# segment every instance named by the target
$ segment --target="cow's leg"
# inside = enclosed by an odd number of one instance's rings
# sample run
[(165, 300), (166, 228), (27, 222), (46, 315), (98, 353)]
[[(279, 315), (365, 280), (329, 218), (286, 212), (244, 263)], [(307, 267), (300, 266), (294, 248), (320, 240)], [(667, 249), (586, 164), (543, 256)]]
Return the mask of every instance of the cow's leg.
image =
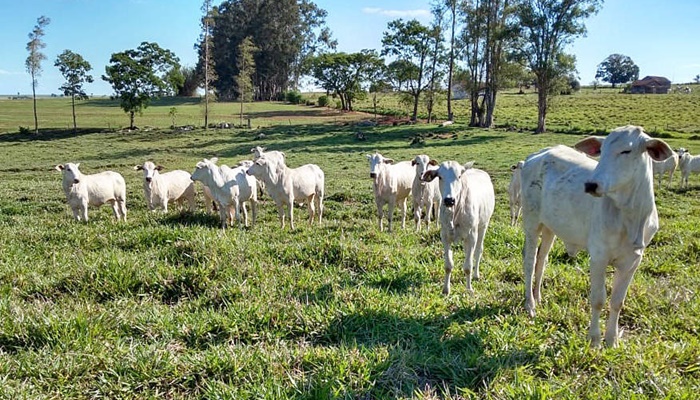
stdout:
[(609, 316), (606, 327), (605, 338), (606, 345), (612, 347), (616, 345), (616, 342), (620, 334), (618, 325), (620, 313), (631, 281), (642, 259), (642, 254), (631, 253), (628, 257), (615, 263), (615, 270), (611, 295)]
[(281, 201), (276, 201), (276, 205), (278, 213), (278, 217), (281, 225), (281, 229), (285, 227), (285, 216), (283, 204)]
[(591, 316), (588, 337), (593, 346), (598, 346), (601, 340), (600, 323), (600, 314), (605, 302), (607, 294), (605, 284), (605, 275), (607, 264), (607, 260), (599, 256), (591, 254), (590, 271), (590, 296)]
[(314, 200), (315, 195), (311, 195), (308, 199), (307, 197), (307, 202), (309, 210), (309, 225), (312, 225), (314, 220), (315, 214), (315, 198)]
[(287, 214), (290, 226), (290, 229), (293, 230), (295, 229), (293, 216), (294, 212), (293, 210), (294, 208), (294, 198), (289, 198), (287, 206), (288, 206), (288, 210)]
[(417, 195), (419, 194), (414, 194), (413, 207), (414, 215), (414, 219), (416, 226), (416, 230), (420, 231), (421, 227), (420, 225), (421, 221), (421, 206), (420, 202), (416, 200)]
[(388, 231), (392, 233), (392, 228), (394, 209), (396, 204), (396, 200), (395, 196), (393, 196), (389, 199), (388, 206)]
[(449, 295), (450, 291), (450, 283), (451, 273), (454, 267), (453, 252), (451, 248), (451, 242), (443, 240), (444, 252), (444, 268), (445, 274), (443, 288), (443, 295)]
[(379, 227), (380, 232), (383, 231), (383, 202), (378, 199), (377, 198), (376, 202)]
[(472, 275), (475, 271), (474, 266), (475, 253), (477, 245), (478, 237), (478, 230), (474, 228), (469, 230), (466, 237), (463, 242), (463, 245), (465, 253), (465, 257), (463, 266), (463, 270), (465, 275), (467, 291), (473, 292), (472, 283)]
[(531, 317), (534, 317), (536, 304), (533, 294), (532, 286), (533, 280), (533, 275), (535, 267), (535, 260), (537, 256), (537, 250), (540, 233), (542, 228), (539, 224), (531, 226), (525, 222), (524, 224), (525, 238), (523, 250), (523, 265), (525, 285), (525, 304), (526, 310)]
[(480, 279), (480, 274), (479, 269), (482, 256), (483, 252), (483, 245), (485, 237), (485, 234), (487, 230), (488, 226), (484, 226), (479, 229), (477, 238), (476, 239), (476, 243), (474, 251), (474, 260), (473, 279)]
[(407, 213), (407, 198), (405, 198), (401, 201), (402, 213), (402, 229), (405, 229), (405, 225)]
[(554, 233), (546, 227), (543, 227), (541, 233), (541, 241), (537, 251), (537, 256), (535, 266), (535, 280), (533, 290), (533, 294), (534, 298), (537, 303), (541, 303), (541, 289), (543, 274), (548, 261), (548, 256), (555, 239)]

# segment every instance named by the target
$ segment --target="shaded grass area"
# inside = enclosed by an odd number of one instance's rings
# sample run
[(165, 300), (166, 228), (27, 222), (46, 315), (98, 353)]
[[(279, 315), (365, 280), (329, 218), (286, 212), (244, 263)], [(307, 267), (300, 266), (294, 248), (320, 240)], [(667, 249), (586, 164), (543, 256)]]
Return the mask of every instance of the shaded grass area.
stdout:
[[(543, 303), (534, 319), (527, 318), (522, 305), (523, 289), (520, 255), (523, 239), (519, 228), (510, 226), (506, 191), (510, 165), (535, 150), (558, 143), (572, 144), (583, 136), (470, 129), (458, 124), (447, 129), (430, 126), (362, 127), (331, 118), (314, 124), (304, 118), (251, 131), (237, 129), (179, 132), (162, 129), (148, 132), (68, 134), (48, 140), (0, 134), (0, 178), (0, 371), (2, 397), (211, 398), (441, 398), (614, 398), (645, 397), (692, 398), (700, 385), (699, 304), (695, 299), (700, 259), (698, 216), (700, 181), (692, 175), (689, 190), (659, 190), (656, 196), (662, 227), (648, 250), (630, 289), (620, 323), (625, 332), (619, 349), (590, 349), (585, 338), (588, 321), (588, 260), (583, 254), (571, 260), (560, 243), (555, 244), (544, 282)], [(376, 150), (398, 160), (424, 153), (439, 160), (473, 161), (492, 176), (497, 194), (496, 212), (486, 239), (482, 275), (473, 293), (466, 291), (461, 270), (453, 273), (453, 294), (441, 296), (443, 265), (439, 232), (434, 226), (415, 233), (411, 223), (391, 234), (378, 232), (365, 153)], [(197, 160), (216, 155), (229, 165), (248, 157), (254, 144), (285, 152), (290, 166), (314, 162), (326, 172), (326, 217), (323, 226), (307, 226), (305, 208), (296, 209), (297, 230), (280, 230), (270, 197), (263, 198), (256, 227), (219, 230), (216, 216), (205, 215), (201, 197), (197, 213), (148, 213), (139, 174), (130, 168), (150, 158), (171, 169), (192, 170)], [(109, 208), (91, 209), (87, 225), (71, 221), (54, 164), (79, 161), (87, 174), (110, 168), (123, 174), (127, 182), (128, 223), (114, 223)], [(687, 133), (675, 133), (669, 144), (694, 149)], [(455, 255), (458, 265), (464, 257), (458, 245)], [(417, 135), (425, 139), (420, 145), (410, 145)], [(366, 140), (356, 140), (357, 130), (364, 131)]]

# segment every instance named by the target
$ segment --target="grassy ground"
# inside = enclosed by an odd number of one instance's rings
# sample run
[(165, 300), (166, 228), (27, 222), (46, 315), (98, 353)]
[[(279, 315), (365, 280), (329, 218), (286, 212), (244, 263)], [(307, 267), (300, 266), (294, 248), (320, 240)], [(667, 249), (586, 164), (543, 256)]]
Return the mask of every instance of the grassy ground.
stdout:
[[(619, 349), (590, 349), (586, 340), (588, 317), (588, 262), (584, 254), (570, 260), (560, 243), (555, 244), (544, 282), (543, 303), (533, 320), (524, 313), (521, 262), (522, 230), (508, 225), (507, 189), (510, 165), (535, 150), (557, 143), (574, 144), (582, 135), (529, 134), (499, 130), (473, 130), (459, 124), (445, 129), (425, 125), (369, 128), (348, 125), (346, 120), (314, 108), (266, 104), (252, 110), (255, 132), (230, 129), (182, 132), (162, 129), (132, 133), (105, 132), (105, 120), (122, 127), (129, 121), (121, 111), (99, 101), (83, 108), (86, 125), (96, 129), (75, 135), (58, 130), (68, 123), (48, 119), (42, 136), (15, 134), (21, 115), (31, 115), (31, 103), (1, 102), (2, 124), (0, 143), (0, 291), (0, 397), (5, 398), (347, 398), (694, 398), (700, 387), (700, 305), (696, 295), (700, 282), (696, 269), (700, 262), (698, 176), (691, 177), (690, 190), (665, 189), (656, 194), (662, 224), (631, 286), (620, 323), (625, 331)], [(497, 207), (487, 238), (481, 278), (472, 294), (465, 290), (462, 271), (455, 271), (452, 295), (441, 296), (442, 248), (436, 227), (416, 233), (411, 225), (392, 234), (378, 232), (365, 154), (375, 150), (399, 160), (423, 153), (440, 160), (471, 161), (491, 174), (497, 193)], [(173, 212), (166, 215), (147, 212), (140, 177), (131, 167), (151, 158), (171, 169), (192, 170), (197, 160), (216, 155), (229, 165), (248, 157), (254, 144), (285, 151), (292, 167), (313, 161), (326, 172), (327, 190), (325, 221), (322, 226), (307, 226), (305, 209), (297, 210), (297, 229), (280, 231), (272, 203), (265, 197), (257, 226), (221, 231), (214, 216)], [(91, 221), (84, 225), (71, 220), (54, 164), (79, 161), (85, 174), (112, 168), (127, 179), (129, 222), (116, 224), (108, 207), (90, 210)], [(168, 126), (170, 103), (148, 109), (137, 126)], [(691, 133), (674, 132), (667, 142), (699, 151)], [(178, 104), (184, 124), (197, 122), (199, 105)], [(221, 119), (233, 122), (237, 104), (216, 104)], [(47, 100), (45, 110), (63, 107), (58, 100)], [(420, 146), (409, 145), (418, 134), (425, 139)], [(355, 132), (366, 132), (367, 141), (356, 141)], [(457, 265), (464, 255), (456, 251)]]

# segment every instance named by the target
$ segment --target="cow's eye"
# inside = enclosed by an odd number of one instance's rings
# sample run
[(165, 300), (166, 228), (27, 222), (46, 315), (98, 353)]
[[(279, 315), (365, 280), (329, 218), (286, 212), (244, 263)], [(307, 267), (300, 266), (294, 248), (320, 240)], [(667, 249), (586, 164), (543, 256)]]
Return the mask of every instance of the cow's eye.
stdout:
[(621, 156), (623, 154), (630, 154), (631, 152), (631, 150), (625, 150), (620, 152)]

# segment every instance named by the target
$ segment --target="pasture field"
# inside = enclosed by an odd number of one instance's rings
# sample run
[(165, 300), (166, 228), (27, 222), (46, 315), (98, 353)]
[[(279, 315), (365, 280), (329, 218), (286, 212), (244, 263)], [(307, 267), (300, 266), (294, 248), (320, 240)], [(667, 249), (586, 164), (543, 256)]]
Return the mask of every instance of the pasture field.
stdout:
[[(366, 116), (278, 104), (251, 105), (254, 131), (230, 129), (170, 131), (169, 102), (152, 106), (135, 123), (163, 128), (124, 134), (113, 129), (128, 124), (127, 116), (107, 100), (83, 105), (79, 112), (90, 114), (77, 135), (57, 130), (70, 126), (69, 107), (50, 117), (46, 109), (66, 107), (67, 99), (40, 101), (42, 136), (16, 133), (18, 125), (31, 126), (31, 102), (0, 101), (0, 208), (0, 398), (156, 398), (317, 399), (610, 398), (695, 398), (700, 390), (700, 273), (700, 176), (691, 176), (689, 190), (678, 191), (679, 173), (670, 188), (656, 191), (661, 225), (630, 287), (619, 325), (625, 330), (618, 348), (590, 348), (585, 336), (589, 320), (587, 255), (569, 258), (560, 242), (555, 243), (543, 284), (543, 301), (534, 320), (525, 315), (521, 261), (522, 229), (510, 226), (507, 193), (509, 166), (534, 151), (557, 143), (572, 145), (584, 135), (553, 133), (539, 135), (495, 129), (470, 129), (459, 123), (443, 129), (432, 125), (359, 127), (348, 122)], [(441, 294), (443, 274), (442, 246), (436, 226), (416, 232), (411, 221), (391, 234), (378, 231), (366, 154), (376, 150), (399, 161), (423, 153), (439, 160), (473, 161), (493, 179), (498, 203), (486, 238), (481, 280), (475, 281), (473, 294), (466, 291), (462, 270), (453, 272), (453, 291), (448, 297)], [(248, 157), (255, 144), (286, 152), (290, 167), (316, 162), (326, 173), (325, 217), (322, 226), (306, 224), (307, 209), (295, 209), (296, 231), (280, 230), (273, 204), (267, 195), (260, 204), (258, 224), (249, 228), (218, 229), (218, 217), (205, 215), (201, 199), (198, 213), (149, 213), (143, 196), (142, 175), (131, 168), (149, 158), (169, 169), (193, 170), (197, 161), (214, 155), (230, 165)], [(109, 206), (91, 210), (88, 224), (72, 221), (55, 164), (79, 161), (84, 174), (109, 169), (122, 173), (127, 181), (128, 222), (114, 223)], [(665, 130), (667, 143), (700, 152), (699, 142), (691, 139), (700, 128), (698, 112), (686, 126)], [(183, 120), (175, 125), (196, 124), (200, 105), (176, 103)], [(238, 104), (216, 104), (217, 116), (234, 123)], [(600, 120), (615, 122), (600, 105)], [(570, 119), (570, 126), (589, 126), (583, 119)], [(458, 266), (464, 258), (459, 245), (454, 258)], [(359, 129), (367, 135), (363, 142), (354, 137)], [(626, 111), (643, 117), (642, 108)], [(420, 134), (423, 144), (409, 145)], [(687, 107), (698, 107), (689, 95)], [(631, 122), (620, 116), (620, 126)]]

